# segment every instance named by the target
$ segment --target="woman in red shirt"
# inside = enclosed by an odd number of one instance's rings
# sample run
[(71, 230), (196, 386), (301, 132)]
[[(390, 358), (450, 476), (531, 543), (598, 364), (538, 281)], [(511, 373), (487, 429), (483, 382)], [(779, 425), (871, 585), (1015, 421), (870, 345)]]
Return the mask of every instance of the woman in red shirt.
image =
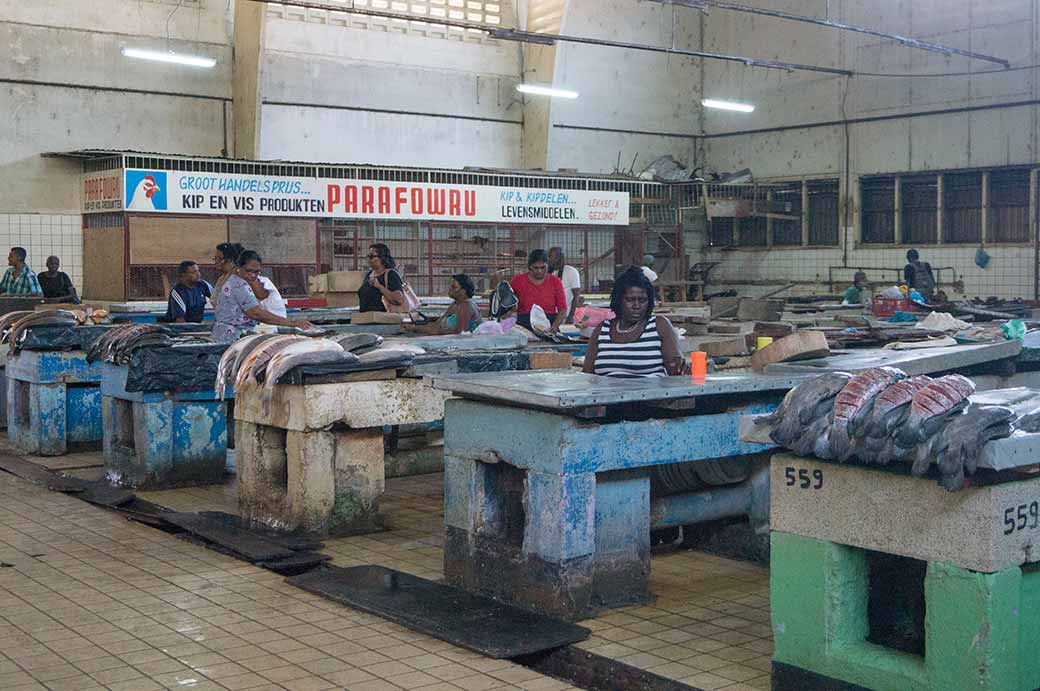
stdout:
[(526, 328), (531, 329), (530, 315), (534, 305), (540, 306), (546, 314), (552, 325), (551, 332), (556, 333), (567, 315), (567, 305), (563, 284), (559, 277), (549, 273), (548, 256), (545, 250), (539, 249), (530, 252), (528, 260), (528, 272), (514, 277), (510, 284), (518, 299), (517, 316), (517, 323)]

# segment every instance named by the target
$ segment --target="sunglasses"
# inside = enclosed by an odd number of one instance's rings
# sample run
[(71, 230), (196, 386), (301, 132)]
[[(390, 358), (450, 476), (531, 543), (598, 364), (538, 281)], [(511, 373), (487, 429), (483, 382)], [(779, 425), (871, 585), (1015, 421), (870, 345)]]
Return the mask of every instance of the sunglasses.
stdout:
[(371, 259), (372, 258), (379, 258), (380, 256), (379, 254), (375, 253), (371, 253), (367, 255), (367, 258)]

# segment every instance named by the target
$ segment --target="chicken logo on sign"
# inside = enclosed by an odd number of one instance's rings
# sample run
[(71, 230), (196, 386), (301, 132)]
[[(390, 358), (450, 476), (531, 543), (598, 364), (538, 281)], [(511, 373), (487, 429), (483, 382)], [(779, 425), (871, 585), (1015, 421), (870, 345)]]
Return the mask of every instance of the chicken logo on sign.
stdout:
[(166, 172), (127, 170), (126, 174), (127, 210), (134, 211), (163, 211), (167, 209)]

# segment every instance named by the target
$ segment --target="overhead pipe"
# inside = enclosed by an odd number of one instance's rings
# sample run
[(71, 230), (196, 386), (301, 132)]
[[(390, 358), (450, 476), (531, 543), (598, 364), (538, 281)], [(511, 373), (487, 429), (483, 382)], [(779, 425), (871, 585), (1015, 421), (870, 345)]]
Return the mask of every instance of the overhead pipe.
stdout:
[(558, 42), (582, 44), (668, 54), (682, 56), (741, 63), (746, 66), (789, 71), (807, 71), (846, 76), (852, 76), (852, 71), (842, 69), (769, 60), (668, 47), (575, 36), (495, 28), (481, 23), (455, 20), (349, 6), (333, 6), (326, 3), (307, 0), (251, 0), (252, 2), (335, 12), (417, 23), (483, 32), (495, 39), (550, 46)]
[(953, 47), (923, 41), (909, 37), (868, 28), (834, 21), (768, 9), (737, 4), (718, 0), (651, 0), (651, 1), (703, 10), (714, 8), (742, 12), (781, 19), (806, 23), (864, 34), (895, 41), (908, 47), (951, 55), (959, 55), (998, 64), (1006, 69), (1011, 67), (1010, 62), (1001, 58)]

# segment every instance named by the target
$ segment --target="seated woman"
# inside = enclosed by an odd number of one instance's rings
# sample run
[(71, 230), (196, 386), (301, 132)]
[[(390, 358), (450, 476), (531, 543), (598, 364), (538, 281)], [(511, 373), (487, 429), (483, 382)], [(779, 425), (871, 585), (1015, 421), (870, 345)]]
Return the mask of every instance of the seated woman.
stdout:
[(567, 304), (563, 284), (560, 278), (549, 273), (548, 255), (545, 250), (535, 249), (528, 256), (528, 272), (516, 275), (509, 284), (518, 297), (517, 323), (524, 328), (531, 329), (531, 312), (535, 304), (542, 308), (551, 324), (550, 332), (556, 333), (567, 316)]
[(479, 309), (473, 299), (475, 287), (471, 279), (465, 274), (455, 274), (448, 291), (448, 296), (454, 300), (442, 316), (434, 323), (425, 325), (417, 325), (405, 324), (403, 327), (405, 331), (426, 335), (450, 335), (474, 331), (482, 321)]
[(247, 250), (239, 253), (235, 270), (227, 276), (220, 291), (220, 297), (215, 306), (215, 322), (212, 332), (212, 339), (218, 343), (230, 343), (252, 331), (258, 323), (297, 328), (303, 330), (314, 330), (314, 325), (305, 320), (294, 321), (274, 314), (263, 308), (255, 293), (261, 271), (261, 259), (257, 252)]
[(685, 361), (681, 354), (676, 331), (667, 318), (653, 315), (654, 299), (653, 286), (639, 267), (630, 267), (617, 278), (611, 296), (611, 308), (616, 317), (599, 325), (590, 339), (583, 367), (585, 373), (621, 378), (643, 378), (682, 375), (685, 370)]

